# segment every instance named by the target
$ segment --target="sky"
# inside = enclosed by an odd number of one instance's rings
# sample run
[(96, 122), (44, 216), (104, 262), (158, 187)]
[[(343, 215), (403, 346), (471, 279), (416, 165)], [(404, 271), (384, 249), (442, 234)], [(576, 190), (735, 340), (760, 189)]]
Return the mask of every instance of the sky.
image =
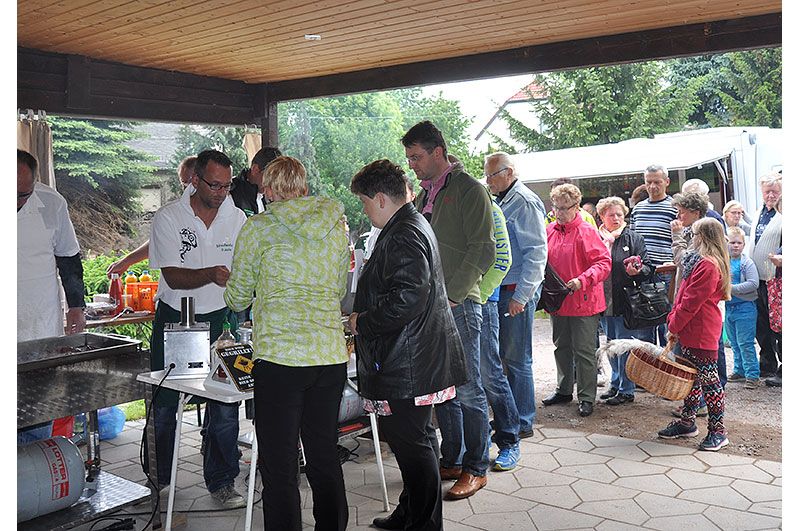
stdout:
[(427, 96), (434, 96), (441, 93), (444, 98), (459, 101), (463, 115), (474, 119), (469, 131), (469, 136), (472, 141), (499, 107), (505, 101), (531, 82), (533, 78), (532, 74), (513, 76), (427, 86), (423, 88), (423, 94)]

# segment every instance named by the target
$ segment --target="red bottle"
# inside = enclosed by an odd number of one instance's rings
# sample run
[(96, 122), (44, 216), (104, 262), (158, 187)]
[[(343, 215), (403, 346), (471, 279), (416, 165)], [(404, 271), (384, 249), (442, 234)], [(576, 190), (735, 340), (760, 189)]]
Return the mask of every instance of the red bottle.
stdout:
[(116, 306), (115, 314), (124, 311), (124, 300), (122, 296), (123, 292), (122, 283), (118, 273), (112, 273), (109, 289), (109, 295)]

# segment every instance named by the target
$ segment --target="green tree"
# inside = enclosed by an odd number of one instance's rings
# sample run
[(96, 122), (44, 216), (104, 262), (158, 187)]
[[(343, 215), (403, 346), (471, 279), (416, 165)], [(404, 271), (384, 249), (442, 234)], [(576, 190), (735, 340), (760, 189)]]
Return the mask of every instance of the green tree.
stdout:
[(689, 123), (702, 127), (710, 127), (709, 117), (714, 117), (724, 122), (729, 122), (730, 118), (720, 99), (720, 90), (730, 91), (729, 80), (722, 71), (730, 65), (730, 59), (728, 54), (715, 54), (674, 59), (667, 62), (669, 72), (668, 77), (670, 84), (677, 86), (683, 86), (693, 82), (697, 87), (697, 105), (688, 117)]
[(729, 64), (721, 69), (721, 73), (726, 82), (719, 88), (718, 92), (724, 112), (723, 116), (713, 115), (709, 116), (709, 122), (713, 125), (762, 126), (777, 128), (782, 127), (782, 48), (774, 48), (728, 53)]
[(646, 137), (683, 128), (696, 102), (696, 83), (691, 82), (679, 87), (666, 83), (666, 69), (663, 62), (648, 62), (577, 70), (537, 75), (535, 81), (547, 95), (546, 99), (533, 101), (531, 105), (540, 118), (542, 131), (530, 129), (507, 113), (502, 113), (502, 117), (509, 125), (512, 138), (526, 145), (528, 150), (549, 150), (609, 143), (637, 137)]
[(54, 171), (58, 188), (69, 204), (72, 220), (83, 251), (102, 251), (113, 247), (119, 240), (121, 234), (135, 235), (133, 222), (141, 209), (137, 200), (141, 186), (152, 181), (155, 168), (150, 162), (155, 158), (129, 147), (126, 143), (133, 139), (142, 137), (142, 133), (134, 131), (132, 122), (77, 119), (58, 117), (50, 117), (53, 145)]
[(177, 145), (176, 150), (171, 160), (177, 169), (178, 164), (186, 157), (196, 155), (202, 151), (212, 149), (221, 151), (227, 155), (233, 163), (233, 169), (234, 173), (250, 166), (249, 159), (243, 145), (243, 140), (245, 133), (245, 129), (240, 127), (229, 127), (202, 125), (184, 125), (178, 130)]

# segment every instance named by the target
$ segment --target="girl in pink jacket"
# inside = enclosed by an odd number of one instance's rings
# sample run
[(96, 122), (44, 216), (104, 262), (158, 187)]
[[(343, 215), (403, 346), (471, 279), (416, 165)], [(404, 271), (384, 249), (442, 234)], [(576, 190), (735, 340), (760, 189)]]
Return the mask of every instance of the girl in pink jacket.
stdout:
[(731, 286), (730, 261), (722, 225), (714, 218), (703, 218), (692, 225), (693, 237), (692, 246), (682, 258), (682, 281), (672, 309), (667, 319), (668, 338), (680, 342), (682, 356), (694, 364), (698, 373), (692, 389), (684, 401), (681, 419), (673, 422), (657, 434), (662, 438), (695, 437), (699, 432), (695, 424), (696, 413), (702, 396), (708, 407), (708, 434), (699, 446), (701, 450), (716, 451), (729, 444), (723, 422), (724, 410), (724, 390), (720, 383), (717, 368), (717, 348), (722, 326), (722, 317), (718, 304), (722, 300), (730, 300)]

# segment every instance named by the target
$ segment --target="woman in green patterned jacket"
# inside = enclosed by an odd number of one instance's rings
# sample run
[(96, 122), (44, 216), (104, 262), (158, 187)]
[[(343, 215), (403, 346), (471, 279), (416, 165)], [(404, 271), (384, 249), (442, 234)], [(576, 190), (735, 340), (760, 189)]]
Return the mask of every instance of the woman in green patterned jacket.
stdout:
[(260, 453), (265, 529), (298, 530), (302, 528), (297, 468), (298, 437), (301, 432), (307, 461), (306, 474), (313, 493), (315, 521), (328, 529), (343, 530), (347, 527), (348, 514), (344, 483), (336, 448), (338, 411), (346, 375), (347, 352), (342, 328), (340, 302), (345, 294), (350, 255), (343, 222), (343, 205), (335, 200), (307, 195), (306, 170), (298, 160), (284, 156), (276, 159), (266, 168), (265, 193), (271, 202), (263, 213), (249, 217), (237, 238), (231, 274), (225, 292), (225, 300), (230, 308), (239, 311), (253, 303), (253, 320), (255, 425)]

